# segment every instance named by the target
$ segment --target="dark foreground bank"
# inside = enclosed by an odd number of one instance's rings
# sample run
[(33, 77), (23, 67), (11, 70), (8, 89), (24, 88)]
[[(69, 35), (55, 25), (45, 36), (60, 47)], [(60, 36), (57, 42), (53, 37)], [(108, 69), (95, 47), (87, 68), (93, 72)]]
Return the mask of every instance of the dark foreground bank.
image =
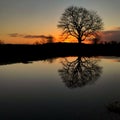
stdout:
[(90, 44), (88, 45), (84, 44), (80, 45), (76, 43), (48, 43), (50, 44), (38, 45), (10, 45), (6, 44), (0, 45), (0, 64), (6, 64), (20, 62), (27, 63), (29, 61), (40, 60), (44, 60), (57, 57), (74, 56), (120, 56), (120, 44), (112, 44), (103, 45), (105, 44), (91, 45)]

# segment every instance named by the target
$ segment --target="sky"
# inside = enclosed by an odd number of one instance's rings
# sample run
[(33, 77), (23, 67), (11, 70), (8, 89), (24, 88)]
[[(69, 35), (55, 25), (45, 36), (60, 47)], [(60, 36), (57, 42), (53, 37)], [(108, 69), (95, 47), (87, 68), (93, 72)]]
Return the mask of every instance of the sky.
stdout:
[(51, 36), (53, 36), (55, 41), (61, 41), (61, 30), (57, 28), (58, 21), (59, 21), (62, 14), (66, 8), (72, 5), (77, 6), (84, 7), (89, 10), (92, 10), (97, 11), (98, 14), (102, 19), (104, 23), (104, 33), (105, 39), (115, 40), (119, 41), (118, 36), (120, 39), (120, 9), (119, 4), (120, 6), (120, 0), (0, 0), (0, 40), (4, 42), (5, 43), (9, 43), (28, 44), (28, 43), (32, 44), (38, 41), (43, 41), (50, 37)]

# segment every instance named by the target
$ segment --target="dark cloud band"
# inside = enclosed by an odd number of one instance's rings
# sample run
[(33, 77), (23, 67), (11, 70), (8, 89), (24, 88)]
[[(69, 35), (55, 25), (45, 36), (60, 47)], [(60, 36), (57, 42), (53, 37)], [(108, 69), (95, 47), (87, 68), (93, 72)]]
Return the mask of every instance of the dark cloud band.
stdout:
[(49, 39), (53, 39), (53, 36), (49, 35), (50, 36), (40, 35), (27, 35), (16, 33), (10, 33), (12, 34), (7, 34), (11, 37), (16, 37), (29, 38), (38, 38)]

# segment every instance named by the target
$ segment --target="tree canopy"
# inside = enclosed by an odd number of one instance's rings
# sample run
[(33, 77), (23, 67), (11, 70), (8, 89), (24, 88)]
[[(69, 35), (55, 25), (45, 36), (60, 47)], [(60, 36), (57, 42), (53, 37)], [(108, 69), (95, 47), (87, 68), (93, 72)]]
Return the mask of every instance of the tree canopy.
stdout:
[(63, 30), (63, 35), (72, 36), (76, 38), (77, 38), (78, 42), (80, 43), (85, 40), (87, 40), (85, 39), (91, 35), (91, 34), (94, 35), (94, 32), (98, 31), (103, 29), (103, 24), (102, 20), (98, 14), (97, 13), (97, 12), (91, 10), (87, 10), (86, 8), (74, 6), (71, 6), (67, 8), (62, 15), (58, 24), (58, 28), (64, 29)]

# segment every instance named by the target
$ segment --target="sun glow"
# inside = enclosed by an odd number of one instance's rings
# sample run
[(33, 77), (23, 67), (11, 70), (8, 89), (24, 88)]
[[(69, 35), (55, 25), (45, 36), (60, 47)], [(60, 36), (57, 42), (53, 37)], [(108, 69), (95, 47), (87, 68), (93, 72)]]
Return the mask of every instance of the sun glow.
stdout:
[[(6, 44), (37, 44), (52, 43), (60, 42), (73, 43), (78, 43), (78, 40), (75, 38), (71, 36), (69, 36), (69, 37), (65, 39), (64, 36), (60, 36), (62, 35), (55, 33), (57, 34), (52, 35), (36, 35), (22, 34), (24, 35), (15, 33), (10, 35), (5, 35), (1, 36), (1, 37), (0, 41), (1, 40)], [(93, 36), (92, 36), (90, 37), (88, 38), (90, 39), (87, 39), (81, 43), (88, 44), (92, 44), (93, 40), (92, 42)], [(51, 36), (51, 39), (50, 37)]]

